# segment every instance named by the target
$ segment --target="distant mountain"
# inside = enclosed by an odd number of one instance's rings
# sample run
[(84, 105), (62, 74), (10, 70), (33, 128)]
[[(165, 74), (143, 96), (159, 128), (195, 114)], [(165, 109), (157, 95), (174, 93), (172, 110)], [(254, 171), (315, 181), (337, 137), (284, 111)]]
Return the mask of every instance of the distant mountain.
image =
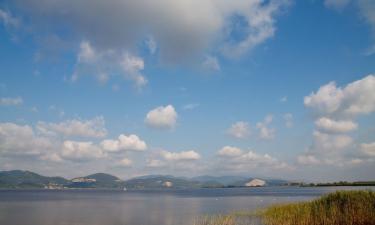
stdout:
[(184, 178), (179, 178), (171, 176), (155, 175), (157, 176), (150, 176), (138, 177), (125, 181), (125, 187), (128, 189), (151, 189), (172, 188), (197, 188), (201, 187), (201, 186), (200, 182), (196, 181), (192, 181), (188, 179)]
[[(198, 181), (203, 184), (204, 184), (209, 187), (214, 187), (215, 185), (219, 185), (219, 184), (225, 187), (245, 187), (247, 183), (254, 179), (256, 179), (252, 177), (248, 178), (240, 176), (198, 176), (200, 177), (195, 177), (191, 178), (191, 180)], [(288, 183), (288, 181), (279, 179), (261, 179), (266, 182), (265, 186), (277, 186), (284, 185)]]
[(206, 175), (204, 176), (200, 176), (191, 178), (191, 180), (196, 181), (207, 184), (219, 184), (225, 186), (233, 185), (234, 184), (239, 182), (243, 183), (248, 180), (247, 178), (238, 176), (210, 176)]
[[(74, 188), (114, 189), (163, 189), (172, 188), (176, 189), (197, 188), (213, 188), (236, 187), (244, 187), (255, 178), (249, 178), (237, 176), (202, 176), (190, 178), (182, 177), (176, 177), (169, 175), (152, 175), (137, 177), (124, 181), (115, 176), (104, 173), (97, 173), (82, 177), (78, 177), (70, 180), (60, 177), (51, 177), (43, 176), (29, 171), (13, 170), (11, 171), (0, 171), (0, 188), (47, 188), (51, 189)], [(287, 181), (278, 179), (261, 179), (265, 181), (265, 186), (271, 186), (284, 185), (288, 183)]]
[(0, 174), (0, 188), (43, 188), (49, 184), (54, 185), (65, 185), (69, 183), (69, 181), (64, 178), (60, 177), (49, 177), (40, 175), (29, 171), (13, 170), (11, 171), (1, 171)]

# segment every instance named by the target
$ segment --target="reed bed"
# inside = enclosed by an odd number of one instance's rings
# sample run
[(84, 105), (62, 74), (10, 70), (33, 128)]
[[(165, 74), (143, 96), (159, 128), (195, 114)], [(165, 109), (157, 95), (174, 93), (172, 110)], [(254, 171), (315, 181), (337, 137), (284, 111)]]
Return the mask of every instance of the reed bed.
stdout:
[(262, 210), (255, 212), (234, 212), (229, 214), (219, 215), (209, 215), (197, 219), (194, 225), (258, 225), (262, 224), (267, 225), (375, 225), (375, 192), (371, 191), (339, 191), (325, 195), (318, 199), (307, 202), (274, 205)]
[(262, 217), (263, 223), (266, 225), (375, 225), (375, 192), (371, 191), (339, 191), (334, 193), (328, 194), (318, 199), (309, 202), (286, 204), (272, 206), (264, 210)]

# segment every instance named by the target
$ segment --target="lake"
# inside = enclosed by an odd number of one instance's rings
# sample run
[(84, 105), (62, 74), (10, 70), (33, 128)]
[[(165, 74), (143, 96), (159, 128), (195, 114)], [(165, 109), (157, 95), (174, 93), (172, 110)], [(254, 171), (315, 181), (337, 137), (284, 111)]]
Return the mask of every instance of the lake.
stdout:
[(368, 187), (264, 187), (260, 188), (233, 188), (211, 189), (175, 190), (114, 191), (98, 190), (0, 190), (0, 224), (9, 225), (189, 225), (194, 223), (195, 218), (207, 214), (227, 213), (238, 210), (252, 210), (260, 208), (276, 203), (308, 200), (336, 190), (351, 189), (375, 189)]

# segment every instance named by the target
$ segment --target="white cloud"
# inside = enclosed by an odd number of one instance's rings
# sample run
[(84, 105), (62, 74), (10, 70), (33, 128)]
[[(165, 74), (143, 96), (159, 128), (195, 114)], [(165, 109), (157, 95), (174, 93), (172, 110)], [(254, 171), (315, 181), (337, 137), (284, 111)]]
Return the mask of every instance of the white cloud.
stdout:
[(362, 153), (363, 153), (368, 156), (373, 157), (375, 157), (375, 142), (371, 142), (373, 143), (364, 143), (360, 145), (361, 149)]
[(96, 117), (90, 120), (76, 120), (78, 119), (67, 120), (63, 122), (57, 123), (38, 122), (37, 127), (38, 132), (47, 135), (55, 135), (60, 134), (67, 137), (89, 137), (98, 138), (107, 136), (107, 131), (105, 127), (105, 122), (103, 117)]
[(316, 93), (312, 93), (304, 98), (304, 103), (306, 107), (310, 108), (319, 113), (324, 114), (329, 114), (333, 113), (338, 110), (344, 97), (344, 94), (343, 94), (341, 89), (336, 87), (336, 84), (333, 82), (331, 82), (327, 84), (319, 88), (319, 89)]
[(86, 74), (95, 76), (97, 80), (101, 83), (106, 83), (109, 78), (117, 74), (120, 74), (126, 79), (133, 81), (136, 87), (140, 88), (147, 84), (147, 80), (141, 72), (144, 68), (144, 62), (142, 58), (133, 55), (128, 52), (124, 51), (115, 50), (109, 49), (98, 49), (94, 48), (90, 42), (86, 41), (81, 41), (80, 48), (77, 57), (77, 64), (74, 72), (71, 78), (72, 81), (76, 81), (81, 76)]
[(165, 165), (167, 164), (163, 161), (158, 159), (149, 159), (148, 161), (147, 159), (147, 163), (146, 166), (152, 168), (159, 168), (167, 166)]
[(147, 144), (136, 135), (132, 134), (128, 136), (121, 134), (118, 138), (117, 140), (107, 139), (108, 140), (103, 140), (100, 144), (102, 148), (106, 151), (110, 152), (127, 151), (143, 151), (147, 149)]
[(98, 53), (96, 52), (88, 41), (82, 41), (80, 45), (80, 50), (78, 54), (78, 62), (81, 63), (94, 63), (99, 57)]
[(144, 68), (144, 62), (142, 58), (135, 56), (128, 54), (130, 53), (125, 53), (124, 57), (121, 64), (124, 70), (129, 78), (134, 81), (137, 86), (137, 87), (141, 87), (147, 84), (147, 79), (140, 73)]
[(61, 157), (58, 153), (47, 153), (43, 155), (39, 158), (46, 161), (57, 162), (63, 162), (63, 159)]
[(315, 122), (316, 129), (313, 133), (313, 142), (305, 154), (299, 157), (298, 161), (305, 163), (316, 164), (315, 160), (310, 160), (312, 156), (318, 161), (327, 165), (337, 165), (339, 166), (351, 164), (358, 164), (359, 160), (368, 161), (357, 157), (361, 157), (357, 146), (352, 137), (346, 133), (356, 130), (359, 126), (355, 121), (356, 117), (369, 114), (375, 112), (375, 75), (369, 75), (361, 79), (348, 84), (344, 87), (337, 87), (335, 83), (331, 82), (319, 88), (316, 93), (312, 93), (304, 98), (304, 103), (307, 108), (311, 109), (314, 114), (317, 118)]
[(314, 155), (306, 154), (302, 154), (304, 155), (299, 155), (297, 158), (297, 162), (302, 165), (316, 165), (321, 163), (320, 160), (318, 160)]
[[(276, 16), (289, 4), (289, 0), (273, 0), (269, 1), (257, 0), (228, 1), (196, 0), (185, 0), (181, 1), (167, 0), (150, 1), (144, 0), (135, 1), (127, 0), (120, 1), (116, 0), (107, 0), (105, 4), (101, 1), (81, 0), (83, 1), (65, 0), (50, 1), (36, 0), (23, 1), (19, 0), (6, 1), (16, 9), (20, 9), (31, 18), (35, 30), (40, 29), (54, 31), (56, 27), (64, 27), (76, 37), (81, 38), (86, 38), (99, 49), (127, 49), (134, 48), (145, 35), (151, 35), (158, 43), (162, 59), (170, 62), (183, 61), (212, 48), (217, 48), (223, 46), (221, 50), (224, 55), (237, 56), (245, 53), (274, 36), (276, 28)], [(234, 39), (231, 34), (238, 30), (242, 33), (243, 39)], [(238, 29), (237, 17), (245, 21)]]
[(61, 156), (65, 159), (76, 161), (82, 161), (102, 158), (106, 156), (100, 148), (91, 142), (84, 142), (72, 141), (68, 140), (63, 142), (62, 150), (61, 152)]
[(250, 169), (293, 169), (288, 164), (268, 155), (270, 154), (260, 154), (255, 152), (251, 150), (248, 151), (244, 151), (239, 148), (230, 146), (225, 146), (216, 153), (222, 157), (219, 163), (220, 167), (228, 170), (241, 172), (242, 171), (246, 171)]
[(219, 150), (217, 154), (220, 156), (224, 156), (233, 157), (239, 156), (244, 153), (242, 151), (240, 148), (229, 146), (225, 146)]
[(231, 127), (227, 130), (228, 134), (236, 138), (246, 138), (250, 136), (250, 130), (249, 125), (247, 122), (241, 121), (239, 121), (231, 125)]
[(276, 29), (274, 23), (275, 25), (275, 15), (280, 12), (283, 7), (289, 4), (289, 1), (270, 1), (267, 5), (262, 1), (249, 1), (250, 8), (246, 7), (246, 4), (242, 5), (243, 8), (237, 8), (240, 15), (247, 25), (247, 27), (241, 27), (235, 26), (225, 27), (227, 32), (229, 33), (241, 28), (247, 30), (247, 36), (240, 41), (234, 43), (236, 44), (224, 43), (222, 50), (225, 55), (235, 57), (243, 54), (272, 37), (273, 37)]
[[(62, 136), (49, 135), (49, 133), (35, 132), (31, 126), (25, 125), (19, 125), (12, 123), (0, 123), (0, 159), (2, 155), (14, 159), (25, 160), (38, 159), (48, 162), (55, 163), (60, 163), (67, 160), (75, 162), (109, 159), (108, 163), (114, 156), (117, 157), (120, 155), (108, 155), (107, 152), (120, 151), (142, 151), (147, 148), (146, 143), (134, 135), (125, 136), (121, 134), (117, 140), (103, 140), (100, 145), (90, 141), (83, 141), (67, 140)], [(131, 163), (121, 159), (116, 166), (130, 166)]]
[(270, 140), (274, 138), (276, 130), (274, 128), (270, 128), (269, 125), (272, 121), (273, 120), (273, 116), (271, 115), (267, 115), (269, 116), (266, 116), (263, 122), (258, 122), (256, 125), (256, 127), (259, 131), (259, 136), (261, 139)]
[(293, 127), (293, 122), (294, 124), (293, 119), (293, 115), (291, 113), (287, 113), (282, 117), (284, 117), (285, 125), (288, 129), (289, 128)]
[(20, 97), (10, 98), (12, 97), (4, 97), (0, 98), (0, 106), (12, 106), (21, 105), (23, 103), (23, 99)]
[(335, 83), (331, 82), (319, 88), (319, 89), (316, 93), (312, 93), (304, 98), (304, 105), (320, 115), (355, 116), (363, 114), (368, 114), (375, 111), (375, 75), (368, 75), (362, 79), (353, 82), (349, 84), (343, 88), (337, 87)]
[(216, 57), (210, 56), (206, 56), (206, 57), (202, 64), (202, 67), (207, 70), (212, 71), (219, 71), (221, 70), (220, 65)]
[(160, 106), (148, 112), (145, 119), (145, 122), (148, 126), (156, 128), (166, 129), (170, 129), (174, 127), (175, 127), (177, 119), (177, 113), (172, 105), (169, 105), (165, 106)]
[(37, 136), (31, 127), (27, 125), (19, 125), (12, 123), (0, 123), (0, 152), (11, 155), (32, 155), (36, 156), (40, 155), (45, 151), (50, 150), (54, 148), (54, 144), (50, 140), (46, 138)]
[(131, 160), (127, 158), (124, 158), (118, 162), (117, 165), (117, 166), (126, 167), (131, 167), (133, 164), (132, 160)]
[(165, 160), (172, 161), (177, 161), (192, 160), (196, 160), (200, 159), (200, 155), (195, 151), (193, 150), (178, 152), (171, 152), (163, 150), (160, 154)]
[(314, 151), (326, 151), (330, 152), (331, 151), (335, 151), (343, 149), (349, 147), (353, 142), (352, 138), (350, 136), (342, 134), (328, 134), (317, 131), (314, 131), (313, 135), (314, 139), (314, 142), (313, 147)]
[(335, 133), (343, 133), (352, 131), (358, 128), (358, 124), (350, 120), (339, 120), (337, 121), (326, 117), (322, 117), (315, 121), (315, 124), (318, 129), (326, 132)]

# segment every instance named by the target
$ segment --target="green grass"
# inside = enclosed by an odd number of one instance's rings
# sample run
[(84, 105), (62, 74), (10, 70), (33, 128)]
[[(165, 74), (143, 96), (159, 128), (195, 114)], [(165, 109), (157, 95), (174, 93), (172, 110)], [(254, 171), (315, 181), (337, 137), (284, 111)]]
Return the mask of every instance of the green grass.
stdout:
[(339, 191), (325, 195), (318, 199), (306, 202), (274, 205), (257, 212), (243, 212), (231, 213), (226, 215), (206, 216), (198, 219), (195, 224), (198, 225), (248, 225), (259, 224), (261, 220), (263, 225), (375, 225), (375, 192), (371, 191)]

